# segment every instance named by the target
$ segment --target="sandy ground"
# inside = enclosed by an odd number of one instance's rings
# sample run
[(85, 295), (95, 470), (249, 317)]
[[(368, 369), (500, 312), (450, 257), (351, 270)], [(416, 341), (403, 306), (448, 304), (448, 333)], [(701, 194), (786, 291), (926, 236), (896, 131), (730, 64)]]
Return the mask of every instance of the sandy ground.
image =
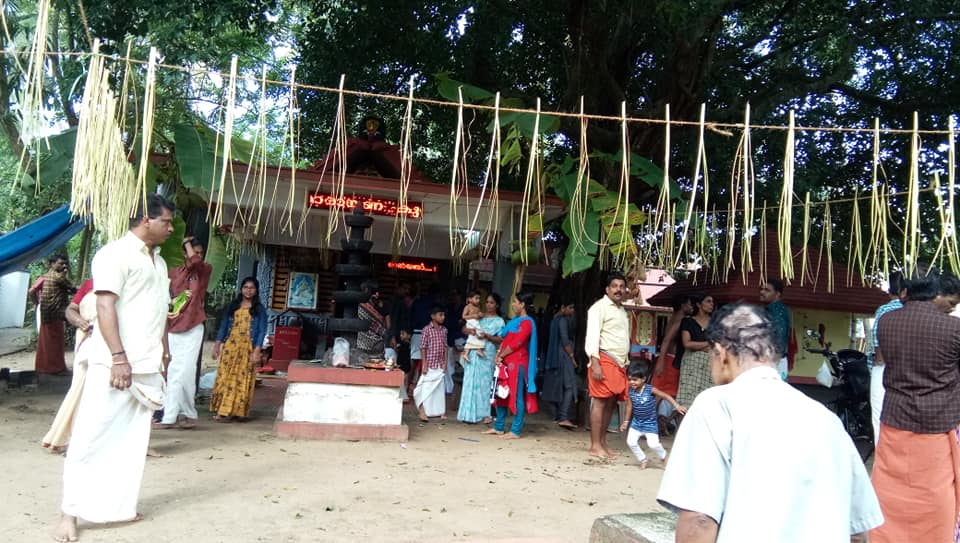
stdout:
[[(545, 412), (530, 417), (523, 439), (507, 442), (479, 433), (485, 428), (451, 421), (418, 427), (412, 408), (405, 409), (405, 422), (411, 426), (409, 443), (294, 441), (277, 438), (272, 431), (276, 409), (263, 401), (272, 387), (259, 388), (260, 406), (254, 409), (254, 421), (242, 424), (221, 424), (211, 421), (205, 406), (200, 406), (201, 420), (196, 430), (154, 430), (150, 445), (165, 457), (148, 459), (140, 496), (141, 522), (108, 527), (81, 525), (81, 542), (291, 542), (356, 540), (402, 542), (504, 541), (585, 542), (595, 518), (609, 514), (663, 510), (654, 502), (662, 471), (658, 469), (639, 470), (620, 433), (609, 436), (622, 455), (610, 464), (587, 463), (588, 434), (584, 431), (569, 432), (555, 426)], [(0, 458), (4, 459), (0, 482), (5, 502), (0, 510), (0, 540), (12, 542), (47, 541), (59, 514), (63, 457), (38, 446), (70, 381), (68, 377), (47, 377), (35, 392), (0, 391)], [(32, 369), (34, 353), (24, 352), (0, 357), (0, 367)]]

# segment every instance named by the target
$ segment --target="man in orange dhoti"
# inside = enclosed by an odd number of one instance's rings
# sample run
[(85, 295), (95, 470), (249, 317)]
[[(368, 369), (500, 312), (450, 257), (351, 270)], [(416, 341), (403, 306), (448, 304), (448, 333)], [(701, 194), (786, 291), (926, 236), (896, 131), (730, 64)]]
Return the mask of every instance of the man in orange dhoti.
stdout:
[(935, 272), (927, 273), (919, 271), (906, 282), (907, 298), (903, 307), (884, 314), (877, 323), (877, 341), (886, 362), (883, 383), (886, 390), (880, 421), (880, 431), (872, 480), (886, 521), (870, 533), (873, 543), (930, 542), (957, 542), (960, 514), (960, 404), (957, 400), (960, 388), (960, 320), (944, 313), (933, 302), (940, 289), (940, 279)]

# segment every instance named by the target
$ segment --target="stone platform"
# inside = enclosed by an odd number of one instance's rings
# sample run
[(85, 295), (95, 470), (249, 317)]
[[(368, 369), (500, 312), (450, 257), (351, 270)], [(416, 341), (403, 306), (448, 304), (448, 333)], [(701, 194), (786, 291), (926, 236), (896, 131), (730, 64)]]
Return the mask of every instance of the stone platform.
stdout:
[(391, 371), (325, 367), (298, 362), (288, 366), (287, 387), (283, 404), (277, 416), (275, 431), (281, 437), (308, 439), (396, 441), (407, 441), (410, 429), (401, 421), (403, 405), (400, 393), (405, 375), (399, 370)]
[(675, 539), (675, 527), (677, 518), (675, 514), (667, 512), (620, 514), (607, 516), (596, 519), (591, 529), (589, 543), (673, 543)]

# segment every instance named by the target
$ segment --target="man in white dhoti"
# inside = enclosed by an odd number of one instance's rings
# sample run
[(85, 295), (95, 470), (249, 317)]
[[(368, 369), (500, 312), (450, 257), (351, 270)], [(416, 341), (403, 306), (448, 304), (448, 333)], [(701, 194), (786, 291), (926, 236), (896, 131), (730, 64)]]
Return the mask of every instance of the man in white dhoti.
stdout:
[(445, 401), (444, 381), (447, 362), (447, 345), (446, 340), (447, 330), (443, 325), (445, 318), (445, 313), (442, 307), (437, 306), (430, 310), (431, 322), (422, 329), (421, 349), (423, 364), (421, 373), (414, 392), (415, 405), (418, 411), (418, 416), (422, 422), (428, 422), (430, 417), (438, 417), (445, 418)]
[(194, 428), (198, 417), (195, 404), (197, 363), (203, 343), (206, 315), (204, 307), (205, 295), (213, 267), (203, 261), (203, 246), (195, 237), (184, 237), (183, 247), (186, 259), (184, 265), (169, 271), (171, 295), (175, 298), (182, 295), (186, 296), (186, 303), (174, 308), (168, 319), (168, 339), (171, 359), (168, 367), (162, 419), (157, 428), (165, 429), (177, 426), (184, 429)]
[(79, 518), (96, 523), (120, 522), (138, 520), (137, 503), (150, 433), (151, 414), (162, 405), (164, 361), (169, 360), (164, 333), (169, 299), (169, 284), (166, 265), (159, 253), (159, 247), (173, 231), (172, 220), (173, 205), (160, 195), (150, 194), (130, 222), (130, 232), (105, 246), (94, 257), (92, 269), (97, 302), (97, 322), (89, 341), (88, 366), (64, 467), (64, 487), (61, 520), (53, 536), (57, 542), (77, 541)]

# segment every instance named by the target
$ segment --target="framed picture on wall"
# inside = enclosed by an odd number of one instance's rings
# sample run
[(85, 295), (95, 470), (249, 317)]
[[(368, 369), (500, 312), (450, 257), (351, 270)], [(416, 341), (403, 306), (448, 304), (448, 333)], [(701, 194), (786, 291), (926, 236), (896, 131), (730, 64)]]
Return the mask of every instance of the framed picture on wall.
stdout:
[(315, 273), (310, 273), (291, 271), (290, 278), (287, 302), (288, 309), (299, 309), (312, 310), (316, 309), (318, 292), (317, 285), (318, 275)]

